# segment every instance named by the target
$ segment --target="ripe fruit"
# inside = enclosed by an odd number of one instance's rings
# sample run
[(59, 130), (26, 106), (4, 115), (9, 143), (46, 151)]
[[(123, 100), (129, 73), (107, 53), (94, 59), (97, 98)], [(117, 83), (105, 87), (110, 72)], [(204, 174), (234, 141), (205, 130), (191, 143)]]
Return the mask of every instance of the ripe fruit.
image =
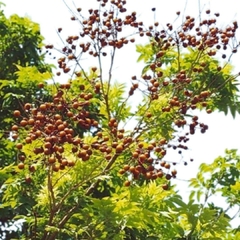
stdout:
[(21, 126), (24, 127), (28, 124), (28, 121), (24, 120), (23, 119), (20, 123)]
[(161, 152), (161, 155), (164, 156), (166, 155), (166, 150), (164, 148)]
[(68, 165), (69, 167), (73, 167), (75, 164), (76, 163), (72, 160), (68, 160)]
[(25, 181), (28, 185), (29, 184), (32, 182), (32, 178), (30, 176), (26, 176)]
[(138, 158), (139, 155), (138, 152), (133, 152), (132, 154), (133, 158)]
[(61, 161), (61, 165), (66, 166), (68, 165), (68, 161), (65, 159), (64, 159)]
[(13, 133), (11, 137), (12, 137), (12, 139), (16, 140), (18, 138), (18, 134), (14, 133)]
[(25, 166), (24, 163), (20, 163), (19, 162), (18, 167), (20, 170), (25, 168), (23, 167)]
[(67, 67), (68, 68), (64, 68), (64, 71), (63, 69), (64, 73), (68, 73), (71, 69)]
[(43, 88), (44, 87), (44, 83), (39, 83), (38, 86), (39, 88)]
[(157, 174), (158, 177), (161, 178), (162, 178), (164, 174), (163, 173), (162, 171), (159, 171)]
[(152, 172), (147, 172), (145, 176), (147, 179), (151, 179), (152, 177)]
[(27, 144), (32, 142), (32, 139), (30, 137), (26, 137), (25, 140), (25, 141)]
[(152, 115), (149, 111), (147, 114), (146, 112), (146, 117), (149, 118), (153, 117), (152, 116)]
[(40, 107), (39, 107), (41, 111), (46, 111), (47, 107), (46, 104), (41, 104)]
[(169, 174), (166, 174), (166, 179), (169, 180), (173, 177)]
[(161, 145), (167, 144), (165, 143), (167, 142), (165, 138), (162, 138), (159, 142), (160, 146)]
[(139, 160), (140, 162), (144, 162), (146, 159), (146, 155), (145, 154), (141, 154), (140, 156), (139, 154)]
[(120, 144), (116, 146), (116, 151), (117, 153), (121, 153), (123, 150), (123, 146)]
[(97, 68), (98, 67), (92, 67), (92, 71), (95, 72), (96, 72)]
[(149, 149), (150, 151), (154, 149), (154, 147), (151, 143), (148, 147), (148, 151)]
[(131, 184), (131, 182), (129, 181), (125, 181), (124, 184), (125, 187), (129, 187)]
[(25, 110), (29, 110), (31, 108), (31, 104), (30, 103), (26, 103), (24, 106), (24, 107)]
[(16, 148), (20, 150), (20, 148), (21, 150), (23, 146), (22, 143), (17, 143), (16, 146)]
[(119, 172), (119, 174), (123, 175), (125, 172), (125, 170), (124, 169), (120, 169)]
[(19, 110), (15, 110), (13, 113), (14, 117), (20, 117), (21, 115), (20, 111)]
[(29, 171), (31, 172), (35, 172), (36, 169), (34, 165), (30, 165), (32, 166), (29, 166)]
[(129, 165), (124, 165), (123, 169), (125, 170), (123, 171), (128, 171), (130, 167)]
[(18, 126), (17, 125), (13, 125), (11, 129), (13, 131), (18, 131)]
[(52, 164), (56, 162), (56, 159), (52, 156), (53, 157), (49, 157), (48, 162), (50, 164)]
[(169, 163), (165, 163), (164, 167), (167, 169), (170, 169), (170, 164)]
[(169, 187), (168, 184), (163, 184), (162, 186), (163, 190), (168, 190)]
[(52, 168), (54, 170), (52, 171), (58, 172), (60, 168), (60, 165), (58, 164), (54, 164)]
[(25, 159), (26, 158), (24, 154), (20, 154), (18, 157), (19, 160), (23, 162)]
[(140, 142), (138, 145), (139, 148), (143, 148), (144, 144), (143, 142)]
[(68, 111), (67, 114), (67, 116), (71, 118), (72, 117), (75, 115), (70, 111)]
[(107, 161), (111, 160), (112, 156), (112, 155), (109, 154), (105, 156), (105, 158)]
[(212, 113), (212, 110), (211, 109), (207, 109), (206, 111), (208, 114)]
[(28, 121), (29, 126), (30, 125), (34, 125), (35, 121), (33, 118), (30, 118)]

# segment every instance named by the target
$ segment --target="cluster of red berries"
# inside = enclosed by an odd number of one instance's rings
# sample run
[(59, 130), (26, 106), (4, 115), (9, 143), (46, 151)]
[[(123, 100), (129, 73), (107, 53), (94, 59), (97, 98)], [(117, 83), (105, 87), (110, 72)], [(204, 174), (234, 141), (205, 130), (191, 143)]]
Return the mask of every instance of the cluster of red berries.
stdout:
[[(98, 127), (98, 122), (90, 116), (90, 112), (85, 109), (90, 105), (91, 98), (92, 100), (94, 94), (81, 92), (76, 98), (69, 102), (67, 96), (68, 91), (71, 86), (71, 83), (61, 84), (57, 92), (53, 98), (52, 102), (46, 102), (38, 104), (25, 103), (22, 114), (19, 110), (14, 110), (14, 117), (19, 118), (19, 124), (12, 126), (12, 138), (17, 141), (18, 137), (18, 133), (19, 129), (25, 129), (27, 133), (24, 139), (20, 139), (21, 142), (15, 144), (19, 151), (18, 157), (20, 161), (18, 166), (20, 169), (24, 169), (25, 155), (21, 151), (23, 144), (27, 144), (36, 143), (31, 146), (35, 146), (32, 152), (37, 155), (41, 155), (41, 158), (45, 165), (51, 166), (54, 171), (68, 167), (74, 166), (74, 161), (66, 159), (64, 155), (64, 144), (71, 144), (73, 153), (83, 160), (88, 160), (92, 153), (92, 151), (88, 145), (83, 142), (76, 132), (77, 129), (81, 128), (86, 131)], [(32, 165), (30, 163), (28, 158), (28, 164)]]
[[(174, 33), (172, 24), (168, 23), (167, 28), (159, 31), (157, 28), (158, 24), (156, 23), (145, 31), (145, 34), (152, 37), (151, 44), (155, 57), (149, 64), (149, 70), (139, 79), (135, 76), (131, 77), (133, 81), (138, 81), (138, 83), (133, 82), (128, 95), (132, 95), (137, 88), (142, 85), (147, 87), (144, 93), (149, 96), (150, 101), (158, 100), (160, 96), (173, 91), (173, 96), (169, 98), (168, 104), (162, 108), (162, 113), (168, 113), (173, 117), (171, 120), (178, 128), (188, 126), (188, 131), (185, 136), (178, 136), (178, 142), (182, 142), (186, 143), (189, 139), (188, 134), (194, 134), (198, 127), (201, 133), (205, 133), (208, 128), (206, 124), (198, 122), (198, 116), (192, 116), (192, 122), (187, 121), (186, 116), (187, 114), (191, 115), (191, 110), (205, 108), (207, 113), (211, 113), (212, 109), (209, 103), (214, 96), (216, 88), (211, 86), (212, 84), (215, 86), (217, 79), (222, 73), (222, 68), (218, 66), (211, 70), (215, 75), (210, 77), (205, 73), (209, 71), (209, 63), (200, 58), (206, 55), (213, 56), (218, 52), (229, 48), (233, 50), (230, 54), (237, 52), (238, 43), (236, 43), (235, 34), (238, 27), (237, 22), (233, 22), (232, 26), (229, 26), (224, 29), (220, 29), (216, 27), (216, 18), (201, 21), (197, 27), (195, 18), (187, 16), (179, 31)], [(170, 57), (168, 53), (174, 49), (188, 48), (195, 49), (199, 54), (199, 60), (191, 63), (190, 68), (181, 68), (180, 60), (176, 57), (172, 62), (179, 66), (179, 70), (169, 78), (168, 72), (165, 76), (165, 71)], [(168, 144), (169, 147), (187, 149), (187, 146), (181, 144), (177, 145), (172, 144)], [(193, 88), (194, 82), (199, 80), (201, 78), (201, 83), (199, 88)], [(147, 117), (151, 119), (153, 114), (148, 113)], [(221, 56), (226, 59), (226, 53)], [(210, 14), (209, 9), (205, 13)], [(181, 13), (177, 11), (177, 16)], [(219, 13), (214, 15), (218, 17)], [(222, 86), (221, 83), (217, 84)]]
[[(198, 108), (205, 108), (208, 113), (212, 111), (207, 104), (213, 93), (206, 84), (194, 92), (192, 85), (197, 76), (201, 76), (209, 67), (207, 63), (199, 60), (192, 63), (190, 69), (182, 69), (180, 63), (177, 71), (170, 77), (165, 75), (165, 68), (169, 60), (168, 51), (174, 48), (188, 48), (195, 49), (204, 55), (213, 56), (218, 52), (231, 48), (232, 53), (236, 53), (238, 45), (235, 44), (235, 32), (238, 27), (237, 22), (223, 30), (216, 28), (216, 18), (202, 20), (197, 27), (195, 18), (187, 16), (181, 27), (177, 32), (173, 32), (173, 24), (167, 23), (166, 29), (158, 30), (159, 23), (157, 22), (146, 28), (142, 21), (138, 21), (136, 12), (127, 15), (125, 6), (127, 1), (123, 0), (97, 0), (100, 4), (100, 9), (88, 9), (89, 15), (86, 19), (80, 13), (82, 8), (77, 8), (77, 13), (71, 17), (72, 22), (78, 20), (81, 24), (80, 33), (67, 37), (66, 42), (62, 49), (63, 56), (58, 59), (58, 75), (77, 70), (70, 67), (69, 62), (74, 63), (76, 67), (80, 65), (80, 59), (85, 52), (94, 57), (107, 56), (107, 47), (115, 51), (122, 48), (129, 43), (135, 43), (135, 38), (122, 36), (123, 28), (130, 27), (134, 33), (141, 37), (146, 36), (151, 39), (151, 45), (154, 53), (154, 59), (149, 65), (149, 71), (142, 75), (140, 80), (135, 76), (131, 77), (133, 81), (129, 91), (129, 96), (134, 95), (135, 91), (141, 88), (142, 84), (146, 87), (143, 92), (149, 97), (149, 105), (156, 102), (162, 94), (173, 92), (165, 106), (161, 107), (161, 113), (172, 115), (168, 119), (173, 125), (173, 129), (188, 126), (188, 132), (183, 136), (177, 136), (178, 144), (172, 144), (165, 138), (159, 139), (147, 144), (133, 137), (135, 133), (141, 134), (140, 128), (127, 134), (124, 129), (120, 129), (118, 120), (109, 116), (108, 129), (101, 129), (102, 124), (92, 117), (92, 112), (88, 110), (95, 93), (107, 101), (107, 97), (104, 92), (103, 79), (97, 75), (97, 68), (93, 67), (92, 71), (97, 76), (91, 81), (93, 88), (90, 92), (84, 92), (84, 85), (80, 86), (81, 93), (73, 98), (67, 96), (73, 86), (69, 83), (61, 84), (52, 102), (34, 103), (36, 104), (25, 103), (22, 114), (19, 110), (14, 111), (14, 116), (20, 120), (18, 125), (12, 127), (12, 138), (17, 140), (19, 128), (26, 130), (27, 134), (23, 142), (15, 144), (19, 151), (19, 169), (24, 169), (26, 157), (21, 151), (24, 144), (36, 143), (32, 152), (39, 156), (44, 165), (48, 166), (55, 172), (75, 165), (75, 161), (66, 158), (65, 144), (71, 145), (71, 152), (76, 158), (85, 161), (89, 160), (95, 151), (99, 151), (107, 161), (109, 169), (118, 156), (126, 153), (127, 158), (125, 164), (119, 172), (121, 174), (131, 175), (134, 180), (142, 178), (151, 179), (164, 178), (168, 180), (177, 176), (177, 170), (171, 170), (171, 163), (163, 160), (168, 148), (179, 149), (188, 149), (185, 144), (189, 139), (189, 134), (194, 134), (198, 127), (203, 134), (209, 127), (199, 122), (197, 116), (193, 116), (190, 123), (186, 118), (189, 111)], [(85, 143), (77, 131), (78, 127), (88, 131), (96, 129), (97, 140), (90, 144)], [(142, 119), (147, 123), (155, 120), (154, 112), (146, 112)], [(28, 161), (30, 171), (34, 171), (34, 166)], [(218, 66), (215, 70), (216, 74), (220, 73), (222, 69)], [(53, 49), (54, 45), (48, 44), (45, 49)], [(128, 180), (124, 185), (128, 187), (132, 181)], [(81, 72), (76, 72), (77, 77), (81, 76)], [(62, 32), (62, 28), (58, 28), (58, 33)], [(226, 54), (222, 54), (222, 58), (226, 58)], [(101, 82), (95, 82), (97, 77)], [(167, 190), (167, 184), (162, 187)], [(110, 8), (106, 5), (110, 3)], [(84, 42), (79, 42), (80, 38)], [(209, 10), (205, 13), (210, 14)]]
[[(128, 26), (133, 28), (142, 33), (143, 33), (143, 22), (137, 22), (136, 17), (136, 12), (133, 12), (129, 15), (127, 15), (120, 19), (120, 14), (126, 12), (126, 8), (124, 8), (126, 1), (119, 0), (117, 1), (111, 1), (111, 10), (104, 9), (104, 8), (108, 1), (101, 1), (101, 9), (88, 9), (89, 14), (88, 18), (84, 19), (80, 13), (82, 8), (77, 8), (77, 13), (71, 17), (72, 22), (78, 20), (81, 22), (81, 31), (78, 35), (74, 35), (67, 37), (66, 41), (66, 45), (62, 48), (62, 52), (65, 56), (58, 59), (59, 68), (63, 70), (64, 73), (69, 73), (71, 70), (69, 66), (68, 67), (68, 62), (72, 61), (79, 62), (80, 58), (81, 58), (83, 53), (87, 53), (94, 57), (107, 56), (107, 51), (103, 49), (107, 47), (111, 47), (115, 49), (120, 49), (126, 44), (135, 42), (134, 38), (119, 37), (119, 33), (122, 32), (122, 28)], [(51, 43), (45, 46), (47, 49), (51, 49), (54, 47)], [(57, 29), (59, 33), (63, 30), (61, 27)], [(98, 44), (94, 43), (97, 39)], [(60, 75), (59, 71), (56, 75)], [(82, 41), (78, 42), (80, 38)], [(88, 39), (85, 42), (84, 39)]]

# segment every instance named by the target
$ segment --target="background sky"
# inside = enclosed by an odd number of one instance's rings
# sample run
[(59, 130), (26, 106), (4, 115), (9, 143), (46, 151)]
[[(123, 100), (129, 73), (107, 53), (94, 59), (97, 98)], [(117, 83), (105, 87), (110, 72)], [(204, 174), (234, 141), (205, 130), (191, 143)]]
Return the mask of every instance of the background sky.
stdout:
[[(181, 193), (188, 193), (187, 182), (183, 181), (195, 176), (198, 170), (199, 165), (203, 162), (210, 163), (217, 157), (224, 154), (224, 149), (239, 149), (240, 137), (240, 117), (238, 116), (234, 119), (230, 115), (225, 117), (223, 113), (215, 113), (211, 114), (201, 113), (200, 118), (203, 122), (208, 124), (209, 130), (204, 134), (199, 133), (192, 136), (189, 146), (189, 151), (183, 156), (186, 158), (193, 158), (194, 162), (189, 163), (188, 167), (182, 167), (179, 171), (178, 178), (182, 180), (176, 182)], [(238, 8), (236, 0), (153, 0), (128, 0), (129, 10), (136, 11), (139, 17), (145, 20), (149, 21), (149, 25), (153, 23), (154, 18), (164, 25), (168, 22), (172, 22), (176, 17), (176, 11), (184, 12), (197, 18), (199, 14), (199, 9), (204, 12), (210, 8), (212, 13), (219, 12), (221, 17), (219, 19), (220, 25), (225, 26), (232, 23), (232, 21), (237, 20), (240, 26), (240, 11)], [(63, 27), (63, 34), (73, 34), (77, 29), (70, 24), (69, 19), (71, 15), (62, 0), (2, 0), (6, 5), (4, 11), (7, 16), (15, 13), (21, 16), (28, 16), (34, 21), (40, 24), (41, 28), (41, 33), (45, 38), (45, 43), (52, 43), (57, 47), (61, 48), (62, 46), (56, 32), (58, 27)], [(129, 48), (119, 56), (114, 68), (114, 74), (116, 79), (121, 81), (130, 77), (136, 74), (140, 75), (142, 64), (136, 65), (137, 56), (134, 48)], [(96, 4), (96, 0), (75, 0), (76, 6), (81, 8), (87, 10)], [(237, 54), (232, 60), (236, 72), (240, 72), (240, 56)], [(72, 1), (66, 0), (69, 6), (73, 6)], [(173, 154), (169, 157), (178, 158), (181, 156)], [(156, 6), (155, 16), (151, 9)], [(238, 39), (240, 39), (240, 33), (237, 32)]]

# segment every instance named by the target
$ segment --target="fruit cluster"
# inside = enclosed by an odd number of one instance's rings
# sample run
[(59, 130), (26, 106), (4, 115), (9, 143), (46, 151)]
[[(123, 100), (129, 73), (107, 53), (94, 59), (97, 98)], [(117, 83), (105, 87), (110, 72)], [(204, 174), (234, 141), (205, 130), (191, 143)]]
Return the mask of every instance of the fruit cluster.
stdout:
[[(135, 42), (135, 38), (118, 37), (122, 31), (123, 27), (129, 26), (137, 30), (142, 37), (143, 33), (144, 35), (143, 22), (138, 22), (136, 16), (136, 12), (133, 12), (129, 15), (127, 15), (120, 19), (120, 14), (126, 13), (126, 8), (123, 8), (127, 1), (121, 0), (116, 1), (110, 1), (111, 6), (110, 10), (104, 8), (108, 1), (101, 1), (101, 9), (88, 9), (89, 15), (86, 19), (81, 14), (81, 8), (77, 8), (77, 13), (71, 17), (72, 22), (77, 20), (81, 22), (81, 30), (79, 34), (70, 36), (67, 37), (65, 46), (62, 49), (62, 53), (66, 56), (58, 58), (58, 63), (60, 70), (61, 68), (64, 73), (68, 73), (72, 70), (68, 63), (74, 61), (74, 64), (79, 63), (76, 65), (80, 65), (80, 60), (83, 55), (83, 53), (87, 53), (91, 56), (96, 57), (107, 56), (107, 52), (106, 47), (110, 47), (114, 49), (121, 49), (126, 44)], [(45, 45), (46, 49), (51, 49), (55, 47), (51, 44)], [(59, 34), (64, 30), (60, 27), (58, 30)], [(60, 71), (56, 73), (58, 76), (62, 73)], [(80, 38), (82, 41), (78, 42)]]
[[(158, 168), (159, 165), (158, 158), (156, 158), (156, 155), (158, 155), (160, 160), (163, 156), (167, 155), (166, 154), (166, 150), (164, 146), (167, 142), (166, 139), (161, 139), (158, 143), (154, 142), (150, 144), (147, 144), (143, 142), (139, 142), (134, 150), (131, 155), (132, 155), (129, 162), (133, 164), (131, 165), (126, 165), (118, 172), (121, 174), (125, 174), (123, 173), (128, 172), (132, 173), (134, 179), (138, 179), (141, 175), (142, 176), (147, 179), (155, 179), (159, 177), (161, 178), (165, 175), (167, 180), (168, 180), (173, 176), (174, 178), (176, 175), (176, 170), (174, 170), (172, 176), (169, 173), (165, 173), (162, 168)], [(163, 161), (161, 161), (160, 165), (166, 169), (170, 169), (170, 164)]]
[[(186, 135), (173, 137), (173, 143), (176, 137), (179, 143), (183, 142), (186, 143), (189, 139), (188, 134), (194, 135), (197, 127), (201, 133), (205, 133), (209, 126), (203, 123), (199, 123), (198, 116), (192, 116), (192, 121), (189, 121), (187, 115), (192, 115), (192, 110), (205, 108), (207, 113), (211, 113), (213, 109), (209, 105), (218, 89), (212, 85), (221, 87), (229, 81), (217, 83), (219, 77), (222, 73), (223, 67), (217, 66), (210, 70), (216, 75), (208, 76), (206, 73), (210, 71), (208, 62), (204, 60), (204, 55), (213, 56), (222, 50), (232, 49), (229, 56), (237, 52), (238, 45), (235, 38), (235, 33), (238, 27), (238, 23), (234, 21), (232, 25), (223, 30), (216, 27), (216, 19), (214, 18), (208, 20), (204, 20), (196, 27), (196, 20), (192, 17), (186, 15), (186, 19), (181, 28), (178, 32), (173, 32), (173, 26), (169, 22), (166, 29), (158, 31), (157, 29), (158, 23), (154, 24), (155, 28), (151, 25), (144, 33), (152, 38), (151, 43), (153, 52), (155, 52), (155, 57), (153, 61), (149, 63), (149, 70), (139, 79), (135, 76), (131, 77), (133, 82), (128, 95), (133, 95), (136, 90), (141, 86), (147, 86), (146, 90), (142, 90), (146, 96), (149, 96), (150, 102), (158, 101), (160, 96), (170, 92), (175, 94), (169, 98), (168, 104), (162, 108), (162, 113), (168, 113), (172, 116), (171, 120), (176, 127), (187, 129)], [(140, 173), (147, 174), (147, 178), (155, 178), (158, 176), (157, 172), (162, 170), (155, 165), (153, 172), (148, 172), (146, 167), (142, 166), (141, 158), (145, 163), (149, 161), (156, 163), (163, 156), (153, 160), (152, 156), (157, 156), (158, 149), (164, 156), (166, 153), (166, 147), (176, 149), (188, 149), (187, 145), (179, 144), (173, 144), (170, 140), (163, 149), (155, 146), (152, 154), (150, 156), (149, 151), (145, 152), (141, 149), (134, 152), (134, 156), (141, 156), (141, 157), (134, 166), (122, 168), (119, 173), (124, 173), (127, 171), (133, 172), (134, 178), (138, 178)], [(177, 48), (181, 53), (183, 48), (188, 48), (195, 49), (198, 54), (198, 61), (192, 62), (190, 67), (187, 68), (181, 67), (180, 59), (180, 55), (173, 60), (174, 64), (178, 65), (178, 71), (170, 77), (166, 70), (170, 51)], [(146, 112), (146, 117), (153, 121), (156, 116), (150, 112)], [(199, 88), (194, 88), (194, 83), (202, 78)], [(222, 58), (226, 59), (226, 54), (222, 54)], [(160, 165), (164, 166), (164, 161), (161, 161)], [(205, 13), (210, 14), (209, 9)], [(214, 15), (218, 17), (219, 13)], [(180, 155), (183, 152), (179, 150)], [(167, 173), (168, 178), (171, 176)], [(142, 29), (138, 29), (142, 33)]]
[[(194, 17), (187, 16), (178, 31), (173, 31), (173, 25), (168, 23), (165, 29), (158, 30), (160, 23), (156, 22), (147, 28), (142, 21), (138, 21), (136, 12), (128, 13), (125, 7), (127, 0), (97, 0), (100, 4), (98, 9), (89, 9), (87, 19), (81, 15), (81, 8), (76, 8), (77, 12), (71, 17), (72, 21), (80, 21), (80, 33), (68, 36), (64, 45), (60, 52), (64, 55), (57, 60), (59, 70), (55, 75), (60, 76), (61, 72), (66, 73), (74, 72), (78, 78), (83, 74), (93, 88), (85, 92), (84, 83), (79, 86), (81, 93), (74, 97), (67, 97), (72, 87), (71, 83), (61, 84), (51, 102), (25, 103), (22, 114), (19, 110), (14, 111), (14, 116), (19, 119), (19, 124), (12, 127), (12, 138), (17, 140), (19, 128), (26, 130), (27, 134), (23, 142), (15, 144), (19, 151), (19, 169), (25, 168), (26, 157), (22, 152), (24, 144), (34, 146), (33, 153), (38, 155), (44, 165), (55, 171), (74, 166), (75, 162), (66, 158), (66, 144), (71, 145), (71, 152), (76, 158), (87, 162), (96, 150), (107, 160), (105, 171), (110, 170), (119, 155), (124, 155), (124, 165), (118, 172), (135, 180), (143, 178), (148, 179), (164, 178), (168, 180), (176, 177), (177, 171), (170, 168), (177, 163), (164, 160), (168, 148), (177, 149), (180, 154), (189, 147), (185, 146), (189, 140), (189, 136), (195, 133), (198, 127), (203, 134), (208, 128), (206, 124), (199, 122), (198, 116), (194, 115), (189, 118), (193, 110), (198, 108), (205, 109), (207, 113), (211, 113), (212, 109), (209, 103), (218, 89), (214, 85), (223, 69), (219, 66), (212, 67), (202, 56), (212, 57), (223, 50), (231, 49), (231, 54), (236, 53), (238, 46), (235, 41), (235, 32), (238, 27), (237, 22), (223, 30), (216, 27), (216, 18), (210, 18), (197, 23)], [(112, 67), (116, 50), (122, 49), (126, 44), (135, 42), (135, 38), (123, 36), (122, 32), (130, 26), (131, 35), (146, 36), (150, 41), (153, 54), (147, 70), (139, 79), (133, 75), (128, 97), (133, 96), (137, 90), (141, 91), (147, 99), (147, 110), (141, 117), (139, 127), (127, 133), (125, 129), (121, 129), (118, 118), (109, 107), (110, 100), (107, 94), (111, 86)], [(183, 135), (170, 136), (153, 137), (151, 143), (144, 142), (144, 138), (140, 138), (147, 130), (140, 127), (148, 125), (157, 129), (163, 127), (157, 120), (158, 116), (150, 110), (162, 96), (167, 96), (168, 101), (160, 109), (157, 113), (166, 116), (166, 121), (170, 122), (172, 129), (182, 128), (188, 131)], [(105, 104), (107, 115), (99, 122), (93, 117), (90, 106), (95, 93)], [(89, 78), (81, 65), (81, 57), (86, 53), (99, 60), (99, 68), (92, 67), (91, 71), (94, 76)], [(107, 49), (111, 49), (109, 80), (106, 88), (102, 76), (102, 58), (108, 55)], [(197, 58), (182, 68), (181, 64), (183, 57), (181, 55), (187, 47), (198, 53)], [(79, 134), (78, 128), (88, 132), (95, 128), (97, 137), (96, 141), (90, 144), (84, 143), (84, 137)], [(166, 70), (169, 64), (177, 65), (169, 76)], [(210, 68), (215, 75), (209, 79), (205, 80)], [(175, 49), (178, 54), (174, 58), (168, 54)], [(53, 49), (54, 45), (48, 44), (45, 49)], [(195, 86), (196, 81), (202, 82), (200, 87)], [(29, 170), (35, 170), (31, 162), (30, 162)], [(60, 26), (58, 29), (59, 35), (63, 30)], [(225, 59), (228, 56), (224, 53), (221, 58)], [(124, 185), (130, 186), (129, 179)], [(167, 190), (167, 184), (162, 187)], [(108, 122), (106, 127), (105, 122), (106, 118)], [(209, 9), (205, 13), (210, 14)], [(77, 71), (79, 67), (81, 72)]]
[(53, 98), (52, 102), (47, 102), (36, 104), (25, 103), (22, 114), (19, 110), (14, 110), (14, 117), (19, 118), (19, 124), (12, 126), (12, 137), (14, 140), (18, 140), (18, 129), (25, 129), (27, 133), (24, 139), (20, 139), (21, 143), (17, 143), (16, 146), (20, 152), (18, 157), (20, 161), (18, 167), (23, 170), (24, 166), (25, 156), (21, 151), (23, 144), (28, 144), (35, 143), (31, 145), (34, 146), (33, 153), (37, 155), (41, 155), (41, 159), (47, 166), (51, 166), (54, 171), (74, 166), (74, 161), (68, 160), (64, 157), (64, 144), (71, 144), (73, 153), (83, 160), (88, 160), (92, 152), (91, 147), (83, 143), (82, 139), (78, 137), (77, 130), (80, 128), (87, 130), (98, 127), (98, 123), (95, 119), (91, 118), (90, 113), (86, 109), (90, 104), (90, 102), (93, 97), (92, 93), (80, 93), (76, 98), (71, 101), (68, 101), (67, 94), (71, 86), (70, 83), (60, 85), (57, 92)]

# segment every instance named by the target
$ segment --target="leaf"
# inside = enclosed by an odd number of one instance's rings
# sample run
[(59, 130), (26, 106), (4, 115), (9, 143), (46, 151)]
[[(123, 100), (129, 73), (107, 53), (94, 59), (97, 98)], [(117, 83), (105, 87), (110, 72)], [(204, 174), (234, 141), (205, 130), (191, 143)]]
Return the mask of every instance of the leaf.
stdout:
[(183, 237), (185, 234), (184, 229), (180, 226), (177, 224), (173, 223), (172, 225), (171, 223), (171, 227), (173, 227), (173, 228), (177, 233), (176, 237)]
[(190, 182), (189, 186), (195, 188), (199, 188), (200, 186), (200, 185), (197, 179), (196, 178), (192, 178), (191, 180), (190, 178)]
[(196, 193), (195, 191), (191, 191), (190, 195), (189, 196), (189, 200), (193, 200), (194, 197)]
[(183, 202), (181, 196), (177, 195), (170, 198), (170, 200), (174, 203), (175, 203), (181, 207), (185, 209), (186, 207), (187, 209), (187, 204)]
[(46, 225), (45, 227), (45, 231), (50, 232), (58, 232), (61, 230), (59, 228), (52, 226)]
[(1, 91), (4, 87), (8, 87), (11, 86), (14, 82), (15, 81), (8, 80), (4, 80), (0, 79), (0, 89)]
[(138, 59), (137, 58), (137, 62), (144, 61), (145, 63), (148, 62), (153, 55), (153, 50), (151, 44), (143, 45), (138, 44), (140, 45), (136, 45), (136, 50), (139, 54), (140, 52), (140, 55)]
[(235, 184), (230, 186), (233, 191), (240, 192), (240, 183), (238, 180)]
[(209, 172), (211, 172), (213, 170), (211, 165), (209, 165), (204, 163), (200, 165), (200, 171), (204, 173)]
[(161, 211), (160, 214), (161, 215), (167, 218), (172, 219), (171, 213), (167, 211)]
[(11, 175), (11, 171), (12, 173), (15, 169), (15, 167), (13, 163), (11, 164), (9, 164), (9, 165), (2, 168), (0, 168), (0, 182), (5, 182), (6, 185), (7, 181), (6, 179), (8, 178), (12, 180), (9, 181), (13, 181), (13, 177), (12, 179), (8, 177), (12, 176)]
[(142, 74), (144, 74), (150, 69), (150, 65), (146, 65), (142, 70)]
[[(18, 204), (19, 203), (15, 200), (8, 200), (8, 201), (1, 204), (0, 203), (0, 208), (4, 209), (5, 208), (9, 207), (13, 209), (15, 209)], [(2, 199), (5, 200), (5, 198)]]
[(200, 190), (198, 190), (197, 193), (197, 199), (199, 203), (200, 201), (201, 197), (203, 194), (204, 193)]
[(107, 175), (102, 175), (98, 176), (94, 179), (97, 180), (107, 180), (111, 179), (111, 176)]

